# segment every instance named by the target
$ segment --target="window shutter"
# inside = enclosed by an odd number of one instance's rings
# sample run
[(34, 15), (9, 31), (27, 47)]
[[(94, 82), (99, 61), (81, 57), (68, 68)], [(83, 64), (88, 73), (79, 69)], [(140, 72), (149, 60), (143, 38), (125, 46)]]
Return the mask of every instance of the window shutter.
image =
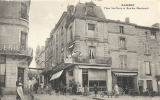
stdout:
[(88, 24), (87, 22), (85, 25), (85, 36), (87, 36)]
[(147, 48), (147, 43), (145, 43), (144, 48), (146, 55), (148, 53)]
[(124, 67), (127, 68), (127, 55), (124, 55), (124, 65), (125, 63)]
[(150, 74), (150, 63), (149, 62), (145, 62), (145, 65), (146, 75), (149, 74)]
[(120, 68), (123, 68), (123, 56), (122, 55), (118, 56), (120, 57)]

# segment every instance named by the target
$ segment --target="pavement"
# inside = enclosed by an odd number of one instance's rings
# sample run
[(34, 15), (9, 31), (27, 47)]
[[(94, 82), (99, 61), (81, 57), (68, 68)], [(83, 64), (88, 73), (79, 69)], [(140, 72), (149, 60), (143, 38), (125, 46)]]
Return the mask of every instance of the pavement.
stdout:
[[(132, 97), (128, 95), (120, 96), (117, 98), (114, 97), (110, 98), (112, 97), (108, 98), (107, 96), (103, 97), (100, 97), (99, 95), (96, 97), (94, 97), (94, 95), (85, 96), (81, 95), (61, 95), (57, 96), (54, 94), (51, 95), (47, 94), (34, 94), (35, 99), (33, 100), (112, 100), (110, 99), (115, 100), (160, 100), (160, 96), (158, 97), (159, 96), (153, 97)], [(0, 99), (3, 100), (16, 100), (16, 95), (5, 95)], [(25, 95), (23, 100), (28, 100), (27, 97), (27, 95)]]

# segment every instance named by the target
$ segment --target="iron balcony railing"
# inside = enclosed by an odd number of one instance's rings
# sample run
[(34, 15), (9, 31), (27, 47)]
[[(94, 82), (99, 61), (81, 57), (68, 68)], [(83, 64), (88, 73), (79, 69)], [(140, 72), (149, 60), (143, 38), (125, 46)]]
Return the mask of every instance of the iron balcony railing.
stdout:
[(95, 56), (94, 59), (92, 59), (88, 56), (79, 56), (81, 57), (74, 58), (74, 61), (78, 63), (84, 63), (97, 64), (106, 64), (111, 65), (112, 64), (112, 60), (111, 57), (105, 57)]

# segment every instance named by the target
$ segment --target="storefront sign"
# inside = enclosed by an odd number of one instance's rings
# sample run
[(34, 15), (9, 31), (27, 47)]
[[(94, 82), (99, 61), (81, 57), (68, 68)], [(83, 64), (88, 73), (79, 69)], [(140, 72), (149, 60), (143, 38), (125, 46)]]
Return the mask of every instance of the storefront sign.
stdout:
[(73, 59), (71, 58), (65, 58), (64, 61), (66, 63), (73, 63)]
[(33, 52), (32, 48), (28, 48), (30, 47), (26, 48), (23, 46), (22, 46), (15, 44), (0, 44), (0, 52), (3, 53), (20, 53), (30, 55), (32, 55), (32, 50)]

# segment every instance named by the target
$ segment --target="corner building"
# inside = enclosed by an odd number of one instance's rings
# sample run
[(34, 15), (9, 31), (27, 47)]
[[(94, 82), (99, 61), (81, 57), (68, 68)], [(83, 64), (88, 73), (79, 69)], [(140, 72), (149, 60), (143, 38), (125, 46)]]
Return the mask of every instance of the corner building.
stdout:
[(26, 91), (27, 86), (28, 74), (28, 67), (30, 64), (32, 60), (32, 48), (28, 47), (28, 30), (29, 32), (28, 24), (28, 20), (29, 16), (28, 15), (30, 6), (30, 2), (29, 0), (23, 1), (0, 1), (0, 72), (1, 70), (0, 77), (0, 82), (1, 84), (4, 88), (4, 93), (7, 94), (15, 94), (16, 88), (16, 82), (19, 76), (20, 78), (21, 76), (24, 85), (23, 86), (24, 91)]
[[(152, 84), (146, 83), (146, 80), (153, 80), (152, 86), (154, 91), (158, 91), (159, 73), (159, 58), (158, 54), (159, 36), (159, 28), (155, 27), (149, 27), (141, 26), (131, 23), (128, 17), (125, 20), (125, 22), (107, 19), (106, 19), (102, 9), (91, 1), (92, 2), (79, 3), (75, 6), (71, 5), (67, 7), (67, 12), (64, 12), (55, 27), (50, 34), (52, 38), (53, 35), (53, 50), (56, 52), (53, 56), (53, 62), (55, 66), (52, 67), (52, 76), (50, 80), (55, 84), (52, 85), (56, 86), (57, 84), (61, 86), (67, 84), (67, 88), (69, 88), (72, 81), (78, 82), (82, 87), (88, 86), (90, 92), (92, 92), (94, 84), (97, 84), (98, 88), (98, 91), (109, 91), (113, 90), (114, 85), (118, 84), (121, 93), (128, 94), (131, 92), (129, 91), (137, 90), (141, 88), (145, 91), (147, 84), (149, 84), (148, 87)], [(149, 48), (144, 44), (147, 42), (141, 41), (146, 38), (145, 34), (145, 30), (150, 31), (150, 36), (157, 36), (155, 41), (150, 41), (150, 46), (155, 46), (154, 50), (157, 52), (152, 52), (154, 57), (158, 57), (156, 59), (149, 55), (144, 55), (143, 50), (148, 50), (143, 48), (144, 47)], [(153, 74), (149, 76), (142, 74), (146, 69), (144, 65), (144, 61), (153, 61), (156, 66), (157, 71), (153, 68)], [(145, 80), (145, 82), (140, 82), (140, 80)], [(151, 58), (145, 58), (149, 56)], [(148, 69), (149, 65), (146, 65)]]

